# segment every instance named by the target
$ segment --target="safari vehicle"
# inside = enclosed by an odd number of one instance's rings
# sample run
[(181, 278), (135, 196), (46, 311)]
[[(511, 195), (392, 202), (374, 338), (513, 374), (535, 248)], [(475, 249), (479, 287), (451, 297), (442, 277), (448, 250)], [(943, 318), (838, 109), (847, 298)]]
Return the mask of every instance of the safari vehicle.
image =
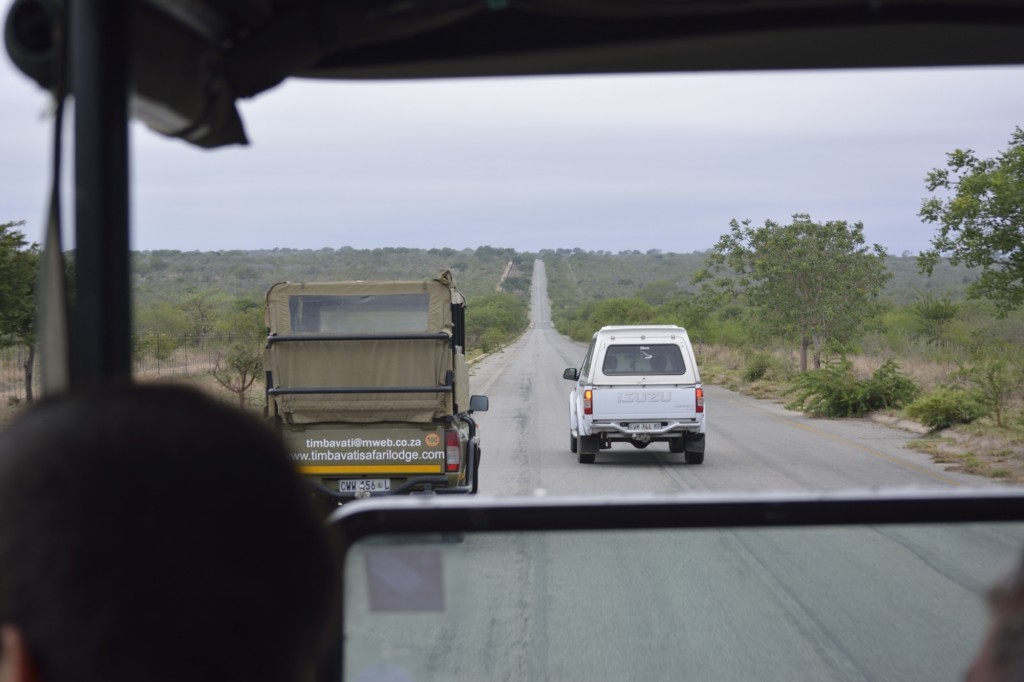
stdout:
[[(1000, 565), (1021, 552), (1024, 500), (1018, 489), (890, 493), (876, 490), (736, 496), (705, 494), (630, 497), (374, 499), (341, 508), (331, 526), (344, 557), (340, 628), (319, 679), (664, 679), (951, 680), (960, 677), (983, 625), (982, 594)], [(48, 391), (126, 379), (130, 368), (128, 107), (157, 128), (203, 147), (246, 139), (234, 104), (292, 78), (434, 78), (560, 74), (926, 67), (1024, 64), (1024, 0), (888, 0), (590, 1), (354, 3), (80, 0), (65, 3), (19, 0), (10, 10), (6, 44), (23, 70), (63, 99), (69, 91), (54, 64), (72, 65), (75, 101), (76, 296), (68, 330), (62, 327), (61, 268), (48, 269), (42, 289), (41, 343)], [(47, 254), (60, 253), (59, 229), (50, 233)], [(455, 641), (472, 658), (446, 655)], [(445, 533), (465, 533), (462, 543), (445, 542)]]
[(282, 282), (272, 286), (266, 294), (265, 320), (269, 331), (265, 356), (266, 393), (265, 414), (279, 427), (300, 472), (324, 495), (337, 500), (401, 493), (476, 493), (479, 483), (480, 443), (473, 412), (487, 410), (487, 397), (468, 395), (469, 374), (465, 354), (465, 299), (456, 287), (452, 273), (446, 270), (435, 279), (420, 281)]
[(566, 368), (562, 377), (578, 382), (569, 395), (570, 448), (582, 463), (593, 463), (598, 450), (611, 448), (614, 442), (626, 442), (641, 450), (655, 442), (666, 442), (672, 453), (683, 453), (687, 464), (701, 464), (704, 459), (706, 432), (704, 392), (692, 345), (685, 329), (672, 325), (621, 325), (603, 327), (595, 333), (580, 368)]

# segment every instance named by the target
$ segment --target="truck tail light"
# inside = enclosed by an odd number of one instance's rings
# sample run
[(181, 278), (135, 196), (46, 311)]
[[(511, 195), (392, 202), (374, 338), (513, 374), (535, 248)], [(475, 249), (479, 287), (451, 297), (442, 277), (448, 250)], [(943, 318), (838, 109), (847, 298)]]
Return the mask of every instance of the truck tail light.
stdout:
[(445, 444), (446, 470), (449, 472), (459, 472), (461, 464), (461, 447), (459, 435), (457, 431), (453, 429), (445, 430)]
[(703, 390), (700, 386), (695, 389), (696, 407), (696, 413), (704, 413), (704, 395)]
[(583, 394), (583, 410), (585, 415), (593, 415), (593, 410), (592, 389), (586, 389)]

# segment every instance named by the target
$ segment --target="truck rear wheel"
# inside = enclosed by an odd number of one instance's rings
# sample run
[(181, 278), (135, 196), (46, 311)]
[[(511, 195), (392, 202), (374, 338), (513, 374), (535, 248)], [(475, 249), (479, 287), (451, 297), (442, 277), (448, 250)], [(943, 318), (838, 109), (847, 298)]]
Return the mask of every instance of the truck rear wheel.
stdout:
[(705, 442), (705, 434), (701, 433), (695, 434), (691, 433), (686, 436), (684, 441), (686, 449), (685, 454), (685, 460), (687, 464), (700, 464), (704, 462)]
[(582, 435), (578, 437), (577, 449), (579, 462), (589, 464), (595, 461), (596, 454), (601, 447), (601, 441), (599, 437), (595, 436), (584, 436)]
[(578, 443), (577, 438), (570, 433), (570, 451), (573, 453), (577, 453), (578, 447)]
[(669, 440), (669, 451), (672, 453), (679, 453), (684, 452), (685, 448), (685, 439), (682, 437), (674, 437)]

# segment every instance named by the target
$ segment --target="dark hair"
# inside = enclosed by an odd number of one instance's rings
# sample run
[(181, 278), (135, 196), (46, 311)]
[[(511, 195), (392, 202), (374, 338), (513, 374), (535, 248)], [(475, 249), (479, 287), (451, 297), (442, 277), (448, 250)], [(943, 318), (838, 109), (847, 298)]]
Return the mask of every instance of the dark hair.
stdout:
[(0, 622), (18, 625), (41, 672), (47, 682), (200, 680), (279, 681), (294, 679), (320, 647), (327, 620), (334, 613), (335, 567), (326, 536), (305, 489), (276, 432), (259, 419), (183, 386), (134, 385), (102, 389), (45, 400), (30, 407), (0, 434)]

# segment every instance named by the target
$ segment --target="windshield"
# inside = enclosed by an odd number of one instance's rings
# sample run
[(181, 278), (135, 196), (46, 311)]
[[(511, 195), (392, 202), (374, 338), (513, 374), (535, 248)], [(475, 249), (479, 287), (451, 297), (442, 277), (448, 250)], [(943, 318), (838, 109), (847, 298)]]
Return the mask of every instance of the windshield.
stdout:
[(952, 680), (968, 667), (986, 620), (984, 603), (977, 598), (1024, 539), (1024, 524), (992, 524), (859, 527), (528, 532), (454, 535), (378, 536), (353, 546), (346, 557), (344, 614), (345, 680), (480, 680), (500, 673), (516, 679), (845, 680)]
[[(411, 442), (409, 423), (429, 422), (431, 470), (441, 469), (439, 441), (445, 435), (445, 475), (394, 487), (379, 469), (359, 469), (359, 481), (321, 481), (332, 493), (478, 495), (483, 499), (666, 497), (680, 503), (697, 494), (969, 492), (1024, 483), (1024, 315), (1013, 277), (985, 276), (979, 265), (1020, 263), (1020, 171), (1013, 163), (1023, 146), (1024, 67), (996, 67), (320, 82), (292, 79), (239, 107), (253, 145), (201, 151), (132, 123), (132, 369), (137, 380), (183, 379), (259, 413), (275, 382), (263, 365), (267, 336), (262, 297), (277, 282), (429, 280), (450, 269), (467, 304), (456, 335), (421, 353), (337, 353), (326, 343), (320, 360), (275, 371), (303, 370), (303, 385), (344, 395), (306, 420), (342, 423), (333, 405), (350, 405), (375, 386), (426, 392), (438, 406), (398, 418), (365, 404), (358, 423), (373, 424), (352, 448)], [(428, 537), (400, 534), (362, 540), (345, 558), (344, 679), (957, 679), (985, 630), (984, 589), (1023, 545), (1020, 524), (849, 525), (831, 527), (527, 531)], [(39, 121), (46, 99), (3, 61), (0, 68), (3, 210), (0, 221), (42, 243), (50, 122)], [(291, 332), (403, 332), (428, 328), (425, 295), (357, 297), (291, 296)], [(9, 316), (0, 330), (0, 418), (6, 419), (38, 393), (40, 376), (30, 328), (19, 337)], [(605, 326), (683, 327), (687, 344), (650, 341), (601, 347), (590, 340)], [(989, 227), (1011, 226), (987, 252), (948, 234), (996, 211)], [(470, 394), (490, 397), (489, 411), (469, 414)], [(983, 179), (981, 192), (961, 200), (957, 191)], [(668, 377), (656, 389), (629, 377)], [(599, 369), (614, 382), (590, 381)]]

